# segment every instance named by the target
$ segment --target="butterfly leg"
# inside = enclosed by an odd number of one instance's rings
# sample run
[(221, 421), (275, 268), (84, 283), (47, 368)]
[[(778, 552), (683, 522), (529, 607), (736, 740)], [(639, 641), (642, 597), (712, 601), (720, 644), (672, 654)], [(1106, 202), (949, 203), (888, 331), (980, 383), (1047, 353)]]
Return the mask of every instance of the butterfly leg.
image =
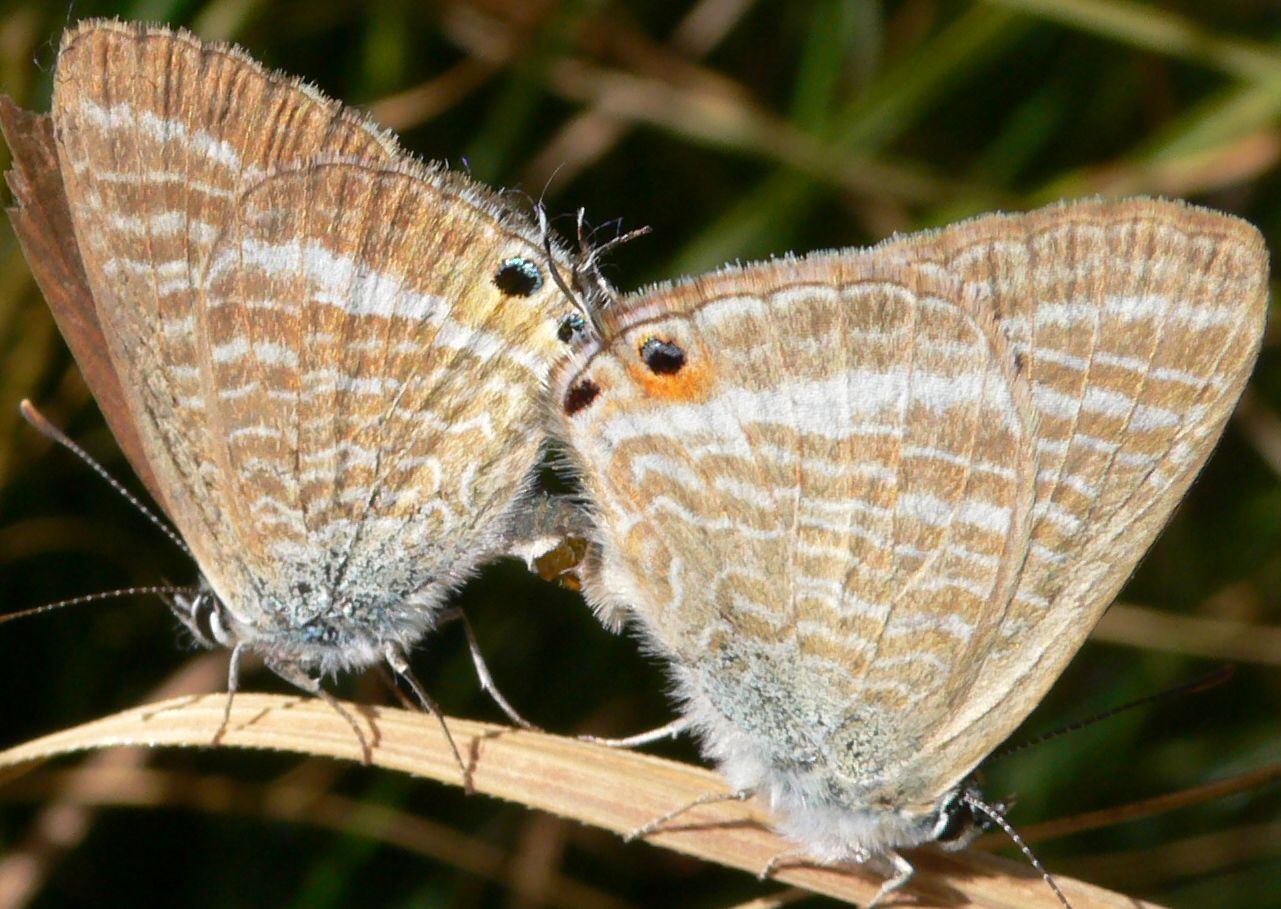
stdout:
[(393, 696), (403, 709), (412, 712), (417, 712), (421, 710), (420, 705), (404, 692), (393, 672), (384, 664), (377, 664), (376, 669), (380, 679), (389, 692)]
[(398, 646), (388, 643), (384, 645), (384, 656), (388, 665), (394, 673), (406, 682), (422, 709), (434, 716), (440, 725), (446, 740), (459, 767), (465, 792), (471, 794), (474, 790), (470, 772), (467, 765), (463, 760), (442, 713), (436, 703), (427, 693), (413, 673), (403, 652)]
[[(875, 872), (884, 873), (884, 866), (887, 862), (890, 867), (888, 880), (884, 881), (873, 899), (867, 903), (864, 909), (875, 909), (884, 898), (901, 888), (912, 878), (915, 868), (900, 854), (892, 849), (881, 853), (857, 853), (852, 860), (859, 864), (873, 865)], [(769, 879), (785, 865), (813, 866), (817, 864), (804, 849), (792, 849), (774, 855), (758, 875), (759, 880)]]
[(462, 624), (475, 670), (482, 688), (492, 699), (512, 723), (523, 729), (534, 731), (544, 731), (539, 727), (522, 717), (505, 698), (498, 688), (487, 665), (469, 621), (461, 609), (455, 607), (442, 612), (437, 627), (450, 621), (458, 620)]
[(268, 668), (278, 676), (301, 690), (321, 699), (345, 720), (350, 725), (360, 744), (364, 763), (369, 764), (372, 760), (372, 751), (369, 741), (356, 719), (339, 700), (323, 688), (319, 679), (311, 676), (300, 666), (295, 663), (267, 661)]
[(630, 736), (621, 738), (608, 738), (585, 735), (576, 736), (577, 740), (610, 748), (626, 749), (639, 747), (668, 738), (673, 738), (689, 729), (690, 722), (687, 718), (681, 717), (663, 726)]
[(809, 865), (813, 863), (804, 849), (791, 849), (776, 854), (772, 856), (762, 870), (757, 874), (758, 879), (763, 881), (769, 879), (784, 865)]
[(704, 805), (730, 801), (744, 801), (751, 798), (755, 795), (755, 789), (742, 789), (728, 793), (719, 792), (707, 793), (686, 804), (651, 821), (627, 834), (624, 838), (625, 842), (630, 842), (647, 836), (659, 830), (676, 817), (693, 809)]
[(224, 708), (223, 721), (214, 737), (214, 743), (220, 742), (230, 725), (232, 707), (235, 695), (238, 691), (240, 667), (244, 645), (238, 644), (232, 648), (229, 660), (227, 686), (227, 696)]
[(893, 871), (892, 876), (882, 884), (877, 894), (867, 905), (864, 909), (873, 909), (886, 897), (906, 885), (914, 874), (915, 869), (901, 854), (893, 850), (887, 850), (881, 855), (892, 864)]

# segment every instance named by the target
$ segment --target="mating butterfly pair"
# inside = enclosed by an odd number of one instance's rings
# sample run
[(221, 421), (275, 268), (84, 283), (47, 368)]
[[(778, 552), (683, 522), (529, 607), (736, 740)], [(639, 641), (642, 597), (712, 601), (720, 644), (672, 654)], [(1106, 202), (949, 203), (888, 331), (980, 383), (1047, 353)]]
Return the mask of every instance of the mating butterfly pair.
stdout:
[(630, 618), (675, 668), (689, 723), (735, 787), (768, 796), (780, 827), (822, 861), (890, 855), (905, 878), (896, 847), (966, 840), (980, 802), (969, 774), (1038, 702), (1087, 635), (1208, 456), (1250, 372), (1266, 308), (1266, 254), (1257, 231), (1237, 219), (1170, 201), (1081, 202), (1018, 216), (996, 215), (875, 246), (729, 269), (617, 300), (581, 299), (559, 278), (584, 268), (505, 198), (454, 172), (417, 163), (371, 122), (226, 46), (208, 45), (181, 31), (88, 21), (63, 38), (51, 115), (33, 116), (5, 101), (0, 117), (13, 154), (14, 226), (55, 316), (129, 461), (180, 531), (200, 567), (203, 589), (174, 608), (203, 641), (260, 652), (278, 674), (314, 692), (323, 673), (385, 661), (400, 670), (407, 650), (440, 619), (448, 595), (485, 560), (507, 550), (547, 433), (566, 443), (585, 490), (592, 545), (582, 570), (585, 593), (610, 627)]

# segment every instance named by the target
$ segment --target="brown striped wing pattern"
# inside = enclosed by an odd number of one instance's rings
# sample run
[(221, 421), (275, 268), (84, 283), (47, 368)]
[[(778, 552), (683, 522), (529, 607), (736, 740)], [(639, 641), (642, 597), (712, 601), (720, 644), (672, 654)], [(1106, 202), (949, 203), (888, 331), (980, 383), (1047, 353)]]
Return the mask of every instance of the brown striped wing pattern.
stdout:
[[(239, 638), (276, 662), (324, 670), (381, 659), (383, 643), (409, 644), (433, 622), (434, 606), (491, 550), (541, 448), (538, 405), (547, 374), (563, 346), (556, 333), (566, 305), (540, 270), (546, 257), (537, 228), (496, 194), (457, 174), (409, 160), (378, 127), (298, 81), (267, 71), (234, 48), (206, 44), (183, 32), (114, 22), (88, 22), (67, 33), (57, 66), (52, 121), (73, 237), (92, 296), (93, 313), (160, 500), (190, 546), (206, 579), (230, 612)], [(526, 281), (500, 282), (496, 275), (514, 267)]]
[[(80, 91), (87, 102), (82, 115), (91, 120), (111, 98), (115, 116), (124, 117), (127, 110), (150, 111), (150, 124), (172, 123), (167, 165), (134, 182), (119, 167), (104, 172), (115, 188), (100, 187), (101, 204), (128, 205), (138, 202), (149, 182), (177, 194), (187, 173), (210, 190), (204, 197), (192, 196), (207, 209), (206, 222), (217, 223), (240, 179), (282, 163), (301, 160), (328, 149), (372, 159), (389, 158), (397, 153), (393, 138), (362, 117), (285, 76), (265, 70), (234, 47), (206, 44), (185, 32), (91, 19), (68, 31), (63, 40), (56, 73), (63, 90)], [(75, 236), (52, 115), (33, 115), (0, 98), (0, 122), (15, 162), (9, 178), (19, 206), (9, 213), (37, 280), (120, 445), (156, 500), (168, 508), (165, 491), (154, 479), (111, 364)], [(188, 243), (199, 251), (197, 214), (193, 211)], [(203, 147), (179, 149), (186, 133), (206, 142)], [(217, 148), (234, 150), (241, 162), (233, 167), (227, 155), (218, 156)], [(132, 151), (126, 131), (117, 133), (121, 150)], [(143, 153), (140, 147), (134, 167), (141, 170)], [(56, 126), (65, 134), (67, 122), (60, 117)]]
[(1015, 595), (960, 711), (929, 740), (929, 749), (950, 755), (944, 765), (973, 764), (1019, 724), (1065, 667), (1166, 522), (1214, 447), (1255, 363), (1268, 306), (1268, 253), (1257, 230), (1240, 220), (1182, 203), (1136, 199), (1117, 202), (1087, 201), (1052, 207), (1021, 216), (988, 216), (882, 248), (906, 251), (916, 261), (941, 265), (974, 285), (1018, 358), (1036, 410), (1036, 490), (1028, 555)]
[[(559, 300), (550, 281), (530, 298), (508, 299), (491, 279), (500, 262), (539, 255), (530, 237), (505, 228), (459, 193), (461, 188), (411, 163), (393, 167), (334, 162), (278, 174), (244, 193), (225, 241), (214, 246), (203, 304), (203, 385), (215, 391), (206, 410), (212, 468), (206, 465), (210, 498), (229, 510), (241, 544), (237, 559), (261, 586), (264, 602), (286, 602), (286, 627), (304, 626), (333, 607), (292, 591), (300, 583), (394, 618), (398, 609), (421, 610), (425, 594), (449, 589), (480, 555), (492, 551), (503, 520), (537, 459), (542, 440), (536, 417), (547, 372), (560, 344), (551, 312)], [(458, 247), (482, 258), (459, 262)]]
[(575, 456), (594, 512), (597, 540), (584, 590), (607, 616), (629, 612), (674, 663), (689, 714), (733, 784), (768, 794), (784, 828), (822, 858), (839, 858), (929, 839), (931, 811), (1031, 709), (1079, 645), (1163, 523), (1217, 439), (1254, 361), (1266, 306), (1266, 258), (1256, 231), (1234, 219), (1171, 202), (1078, 203), (1021, 216), (992, 216), (863, 251), (843, 251), (735, 268), (624, 298), (606, 338), (556, 374), (557, 429)]
[(8, 96), (0, 95), (0, 128), (12, 157), (12, 166), (5, 176), (15, 203), (6, 211), (35, 279), (50, 308), (59, 327), (125, 455), (155, 500), (163, 503), (163, 493), (152, 475), (124, 400), (124, 395), (108, 353), (74, 234), (54, 137), (52, 117), (20, 109)]
[[(54, 108), (48, 118), (60, 138), (53, 149), (73, 222), (73, 233), (54, 235), (90, 268), (119, 268), (123, 257), (100, 255), (110, 245), (133, 250), (132, 264), (140, 273), (154, 265), (168, 270), (165, 290), (176, 305), (194, 305), (194, 291), (184, 263), (189, 257), (193, 271), (209, 253), (213, 231), (227, 219), (238, 186), (278, 165), (301, 161), (330, 148), (373, 160), (395, 157), (395, 141), (363, 118), (286, 77), (265, 70), (235, 48), (203, 43), (188, 33), (132, 23), (90, 20), (70, 29), (63, 37), (55, 73)], [(139, 291), (120, 290), (116, 274), (90, 274), (91, 297), (77, 296), (75, 310), (51, 304), (57, 319), (77, 318), (98, 330), (67, 333), (82, 368), (109, 347), (101, 336), (99, 309), (119, 296), (126, 306)], [(112, 382), (91, 365), (85, 373), (118, 439), (137, 434), (137, 415), (106, 399)], [(149, 458), (127, 441), (121, 445), (144, 479), (154, 470)], [(175, 520), (168, 485), (153, 480), (148, 487)], [(151, 218), (166, 215), (164, 224)]]
[[(620, 597), (633, 604), (647, 632), (675, 657), (696, 697), (782, 763), (826, 765), (853, 759), (859, 778), (875, 778), (910, 723), (942, 723), (951, 667), (977, 666), (998, 626), (987, 606), (1009, 600), (1026, 544), (1032, 482), (1030, 405), (1015, 379), (1012, 358), (992, 323), (961, 303), (966, 287), (946, 274), (918, 271), (864, 252), (837, 259), (788, 260), (718, 274), (632, 301), (613, 340), (562, 383), (567, 404), (589, 383), (596, 397), (564, 418), (566, 438), (580, 460), (603, 540), (597, 577), (584, 579), (593, 599)], [(673, 373), (653, 372), (655, 343), (682, 351), (685, 363)]]

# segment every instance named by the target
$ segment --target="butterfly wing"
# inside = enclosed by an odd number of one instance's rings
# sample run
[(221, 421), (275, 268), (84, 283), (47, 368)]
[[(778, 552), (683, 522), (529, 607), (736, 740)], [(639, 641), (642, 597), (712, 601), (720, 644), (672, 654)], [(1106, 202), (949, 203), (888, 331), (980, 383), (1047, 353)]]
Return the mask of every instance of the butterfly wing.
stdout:
[[(413, 621), (396, 611), (421, 611), (458, 583), (481, 557), (489, 555), (508, 510), (524, 488), (543, 441), (537, 416), (547, 375), (561, 348), (557, 321), (569, 308), (550, 279), (526, 294), (507, 292), (494, 279), (505, 263), (541, 261), (541, 249), (528, 224), (501, 208), (461, 176), (407, 162), (387, 166), (335, 160), (275, 174), (243, 195), (226, 237), (215, 244), (195, 335), (203, 384), (202, 418), (208, 428), (206, 447), (190, 452), (174, 441), (168, 447), (194, 462), (174, 465), (184, 473), (214, 462), (212, 482), (227, 484), (218, 499), (236, 534), (238, 558), (268, 600), (285, 603), (287, 626), (300, 627), (334, 609), (327, 601), (367, 604), (358, 625)], [(298, 596), (299, 584), (325, 596)], [(167, 420), (160, 431), (179, 435)]]
[[(53, 110), (67, 199), (99, 322), (145, 456), (164, 491), (164, 501), (216, 592), (243, 623), (287, 641), (309, 618), (344, 618), (352, 628), (397, 628), (403, 614), (369, 627), (351, 597), (376, 610), (433, 579), (444, 589), (460, 580), (474, 560), (450, 564), (457, 550), (483, 542), (536, 459), (536, 421), (513, 407), (532, 398), (558, 349), (551, 283), (511, 301), (494, 282), (509, 250), (531, 263), (544, 260), (537, 231), (494, 194), (462, 178), (403, 161), (390, 137), (366, 120), (296, 81), (267, 71), (233, 48), (204, 44), (186, 33), (117, 23), (95, 23), (70, 32), (59, 57)], [(460, 443), (484, 431), (512, 443), (428, 454), (458, 415), (476, 419), (456, 432)], [(434, 514), (400, 487), (373, 486), (404, 482), (442, 493)], [(504, 396), (493, 387), (521, 364), (520, 388)], [(459, 389), (475, 384), (479, 398), (471, 408), (459, 408)], [(302, 568), (306, 551), (324, 567)], [(420, 606), (430, 606), (440, 591), (429, 591)], [(458, 527), (457, 540), (437, 535)], [(372, 415), (386, 420), (378, 436)]]
[(153, 476), (124, 403), (124, 394), (108, 354), (74, 233), (60, 169), (51, 116), (22, 110), (7, 96), (0, 95), (0, 129), (10, 150), (13, 166), (5, 175), (16, 204), (8, 210), (10, 220), (35, 280), (49, 305), (57, 323), (125, 455), (154, 498), (165, 507), (163, 492)]
[[(557, 377), (562, 425), (599, 513), (598, 576), (586, 588), (607, 609), (632, 603), (652, 636), (677, 658), (691, 708), (736, 785), (758, 785), (769, 771), (789, 775), (775, 792), (815, 804), (917, 806), (926, 811), (1022, 719), (1057, 676), (1166, 518), (1216, 440), (1254, 359), (1265, 305), (1266, 262), (1256, 231), (1233, 219), (1177, 205), (1139, 200), (990, 218), (864, 252), (844, 252), (733, 270), (626, 300), (610, 346)], [(673, 376), (654, 377), (645, 346), (671, 336), (689, 359)], [(884, 300), (851, 288), (890, 287)]]
[[(112, 259), (110, 249), (128, 249), (137, 270), (167, 262), (166, 301), (173, 310), (189, 306), (193, 292), (174, 262), (179, 251), (190, 250), (196, 261), (208, 251), (210, 232), (222, 221), (241, 177), (294, 158), (312, 155), (330, 143), (374, 159), (395, 153), (393, 141), (367, 122), (291, 79), (266, 71), (234, 48), (204, 44), (186, 32), (106, 20), (86, 20), (65, 33), (56, 70), (55, 113), (37, 117), (6, 103), (6, 133), (18, 173), (26, 174), (27, 193), (18, 193), (13, 222), (42, 291), (118, 442), (155, 499), (177, 520), (164, 483), (157, 482), (138, 430), (138, 419), (119, 380), (103, 333), (95, 297), (128, 300), (149, 291), (100, 274), (91, 283), (75, 231), (82, 230), (96, 266)], [(15, 129), (25, 116), (31, 128)]]
[(1035, 455), (1037, 476), (1029, 549), (1011, 605), (976, 676), (960, 696), (949, 721), (930, 734), (924, 753), (947, 769), (972, 766), (1015, 728), (1063, 670), (1170, 516), (1215, 445), (1250, 373), (1260, 344), (1267, 309), (1267, 251), (1257, 230), (1241, 220), (1177, 202), (1134, 199), (1069, 203), (1025, 215), (989, 216), (883, 247), (946, 268), (982, 290), (977, 299), (1009, 341), (1036, 412)]
[(985, 650), (998, 625), (985, 606), (1009, 599), (1026, 543), (1031, 490), (1030, 410), (1015, 381), (1012, 359), (990, 320), (961, 304), (967, 288), (943, 272), (916, 269), (864, 252), (774, 262), (732, 270), (625, 300), (620, 326), (608, 346), (558, 377), (564, 434), (580, 460), (602, 537), (599, 576), (585, 578), (589, 595), (633, 604), (650, 635), (677, 659), (696, 717), (712, 730), (711, 746), (730, 741), (775, 766), (858, 767), (869, 782), (887, 765), (905, 761), (917, 731), (942, 721), (951, 672), (961, 672)]
[[(186, 220), (186, 225), (165, 225), (170, 234), (201, 250), (200, 228), (219, 223), (240, 177), (330, 147), (375, 159), (396, 153), (393, 140), (370, 123), (295, 81), (266, 71), (232, 47), (204, 44), (186, 32), (107, 20), (85, 20), (65, 33), (55, 72), (63, 110), (55, 116), (61, 145), (55, 142), (55, 117), (24, 112), (6, 98), (0, 116), (15, 165), (10, 177), (18, 205), (10, 215), (36, 279), (121, 448), (158, 503), (173, 514), (165, 489), (155, 478), (106, 345), (77, 238), (60, 154), (80, 169), (81, 180), (73, 180), (74, 206), (85, 229), (116, 234), (115, 242), (137, 246), (157, 239), (138, 230), (153, 209)], [(164, 197), (152, 190), (168, 186), (171, 201), (185, 186), (192, 211), (156, 208)], [(87, 153), (83, 136), (94, 135), (110, 144), (110, 150), (98, 147)], [(111, 224), (101, 210), (114, 205)]]

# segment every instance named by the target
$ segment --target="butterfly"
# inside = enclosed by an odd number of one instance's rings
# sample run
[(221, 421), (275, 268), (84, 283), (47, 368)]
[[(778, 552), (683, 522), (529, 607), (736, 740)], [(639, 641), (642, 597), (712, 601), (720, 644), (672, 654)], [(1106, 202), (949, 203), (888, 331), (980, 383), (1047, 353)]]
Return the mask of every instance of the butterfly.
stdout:
[(404, 676), (406, 652), (441, 619), (446, 596), (504, 546), (505, 529), (526, 498), (543, 443), (541, 403), (548, 375), (582, 320), (547, 275), (548, 255), (564, 270), (573, 264), (511, 199), (440, 165), (425, 165), (402, 151), (390, 133), (299, 80), (265, 69), (236, 47), (203, 42), (184, 30), (92, 19), (67, 30), (58, 56), (51, 114), (38, 116), (2, 99), (0, 121), (13, 155), (14, 228), (60, 328), (129, 462), (180, 533), (201, 571), (198, 592), (174, 599), (173, 610), (201, 643), (232, 648), (231, 688), (242, 651), (258, 652), (280, 677), (317, 694), (323, 675), (385, 661)]
[(580, 575), (586, 596), (610, 628), (629, 622), (670, 665), (685, 721), (736, 791), (764, 798), (778, 828), (815, 862), (879, 861), (892, 869), (881, 895), (905, 884), (913, 869), (898, 850), (929, 842), (960, 849), (994, 811), (979, 791), (974, 769), (1029, 713), (1071, 659), (1169, 517), (1221, 434), (1257, 356), (1267, 306), (1267, 255), (1258, 231), (1241, 220), (1177, 202), (1084, 200), (1017, 215), (992, 215), (877, 245), (732, 267), (626, 296), (601, 312), (602, 333), (554, 373), (552, 422), (582, 483), (593, 541)]

